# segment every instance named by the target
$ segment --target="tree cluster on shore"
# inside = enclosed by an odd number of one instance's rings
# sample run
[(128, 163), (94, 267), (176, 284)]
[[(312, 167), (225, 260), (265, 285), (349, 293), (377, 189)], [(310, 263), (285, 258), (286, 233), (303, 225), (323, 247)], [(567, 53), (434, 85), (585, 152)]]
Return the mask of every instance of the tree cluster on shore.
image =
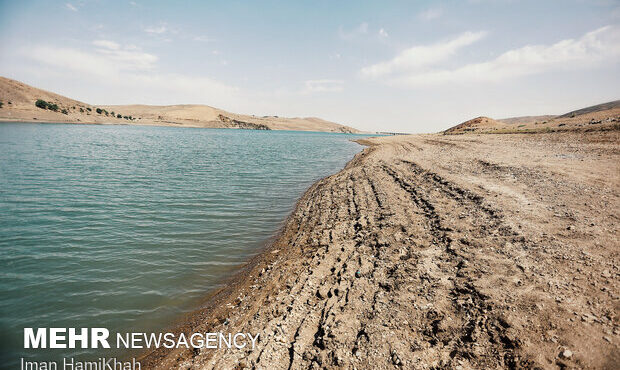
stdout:
[(105, 109), (100, 108), (96, 108), (95, 111), (99, 114), (104, 114), (107, 116), (115, 117), (119, 119), (133, 120), (136, 119), (129, 115), (121, 115), (119, 112), (118, 114), (113, 111), (111, 112), (109, 112)]
[[(62, 113), (66, 115), (69, 113), (69, 110), (65, 108), (60, 108), (57, 103), (48, 102), (42, 99), (38, 99), (35, 103), (36, 107), (49, 110), (56, 112), (60, 111)], [(130, 115), (122, 115), (119, 113), (109, 112), (105, 109), (99, 108), (95, 108), (95, 112), (101, 115), (110, 116), (113, 118), (123, 119), (130, 120), (135, 120), (135, 118)], [(92, 108), (88, 107), (80, 107), (79, 110), (81, 114), (87, 111), (87, 114), (91, 114), (88, 112), (92, 112)], [(75, 110), (77, 109), (74, 105), (71, 109)], [(3, 103), (0, 100), (0, 109)]]
[(39, 99), (35, 102), (35, 106), (39, 107), (38, 108), (51, 110), (56, 112), (59, 110), (59, 106), (55, 103), (47, 102), (45, 100)]

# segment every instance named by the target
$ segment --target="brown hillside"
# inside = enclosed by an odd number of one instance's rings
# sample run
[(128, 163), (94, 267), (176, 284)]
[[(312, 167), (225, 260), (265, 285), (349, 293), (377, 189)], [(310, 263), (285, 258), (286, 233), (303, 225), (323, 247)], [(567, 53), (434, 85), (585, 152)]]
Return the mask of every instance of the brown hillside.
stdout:
[(536, 122), (540, 122), (549, 121), (557, 117), (554, 115), (542, 115), (538, 116), (528, 116), (512, 117), (500, 119), (497, 121), (511, 125), (528, 124)]
[[(353, 133), (360, 131), (350, 127), (316, 118), (290, 118), (271, 116), (260, 117), (233, 113), (205, 105), (181, 105), (161, 106), (139, 105), (92, 105), (57, 94), (30, 86), (21, 82), (0, 76), (0, 100), (3, 104), (0, 110), (0, 121), (48, 122), (119, 124), (174, 126), (189, 127), (224, 128), (278, 130), (293, 130)], [(40, 99), (57, 106), (57, 111), (36, 107), (35, 102)]]
[(584, 131), (616, 129), (620, 126), (620, 100), (614, 101), (580, 109), (558, 116), (530, 116), (509, 118), (500, 120), (496, 120), (486, 117), (479, 117), (465, 122), (448, 129), (442, 133), (447, 134), (484, 133), (540, 132), (580, 130)]
[(472, 132), (485, 132), (499, 129), (505, 127), (506, 125), (498, 121), (488, 117), (481, 116), (467, 121), (446, 130), (445, 133), (454, 134)]

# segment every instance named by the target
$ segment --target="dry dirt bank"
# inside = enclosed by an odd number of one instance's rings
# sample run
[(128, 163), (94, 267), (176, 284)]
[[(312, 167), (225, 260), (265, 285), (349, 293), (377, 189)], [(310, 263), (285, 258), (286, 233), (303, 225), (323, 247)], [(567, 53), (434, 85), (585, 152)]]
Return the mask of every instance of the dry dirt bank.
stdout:
[(260, 343), (254, 350), (153, 352), (143, 361), (147, 368), (262, 368), (266, 369), (353, 368), (613, 368), (620, 362), (619, 289), (620, 131), (523, 135), (403, 136), (365, 140), (369, 146), (339, 173), (318, 182), (303, 196), (278, 240), (262, 255), (254, 260), (230, 286), (210, 299), (210, 305), (190, 319), (181, 330), (260, 333)]

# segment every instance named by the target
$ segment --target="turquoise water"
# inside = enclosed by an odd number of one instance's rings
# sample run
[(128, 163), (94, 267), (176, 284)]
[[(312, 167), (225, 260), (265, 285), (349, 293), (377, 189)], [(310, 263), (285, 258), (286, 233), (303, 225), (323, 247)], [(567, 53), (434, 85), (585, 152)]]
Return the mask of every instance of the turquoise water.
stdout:
[(257, 253), (268, 239), (276, 233), (300, 196), (314, 181), (341, 169), (362, 147), (349, 141), (355, 135), (277, 131), (230, 130), (154, 127), (2, 123), (0, 130), (0, 345), (12, 364), (21, 356), (49, 358), (82, 353), (23, 350), (23, 327), (106, 327), (113, 333), (163, 330), (182, 314), (196, 308), (204, 294), (217, 286), (241, 264)]

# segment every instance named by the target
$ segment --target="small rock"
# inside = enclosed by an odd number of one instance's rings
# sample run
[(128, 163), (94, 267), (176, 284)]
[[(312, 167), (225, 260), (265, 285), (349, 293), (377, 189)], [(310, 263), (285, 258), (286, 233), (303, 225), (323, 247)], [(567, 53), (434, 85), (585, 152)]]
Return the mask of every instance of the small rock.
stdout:
[(402, 364), (402, 362), (398, 355), (394, 350), (392, 353), (392, 363), (397, 366), (401, 366)]
[(361, 276), (361, 271), (357, 270), (355, 273), (355, 277), (358, 278), (362, 277)]
[(608, 342), (611, 343), (612, 341), (610, 337), (608, 336), (603, 336), (603, 339)]
[(566, 349), (560, 354), (562, 358), (569, 359), (572, 357), (573, 353), (568, 349)]
[(602, 271), (601, 276), (607, 278), (611, 277), (611, 275), (608, 269), (606, 269)]

